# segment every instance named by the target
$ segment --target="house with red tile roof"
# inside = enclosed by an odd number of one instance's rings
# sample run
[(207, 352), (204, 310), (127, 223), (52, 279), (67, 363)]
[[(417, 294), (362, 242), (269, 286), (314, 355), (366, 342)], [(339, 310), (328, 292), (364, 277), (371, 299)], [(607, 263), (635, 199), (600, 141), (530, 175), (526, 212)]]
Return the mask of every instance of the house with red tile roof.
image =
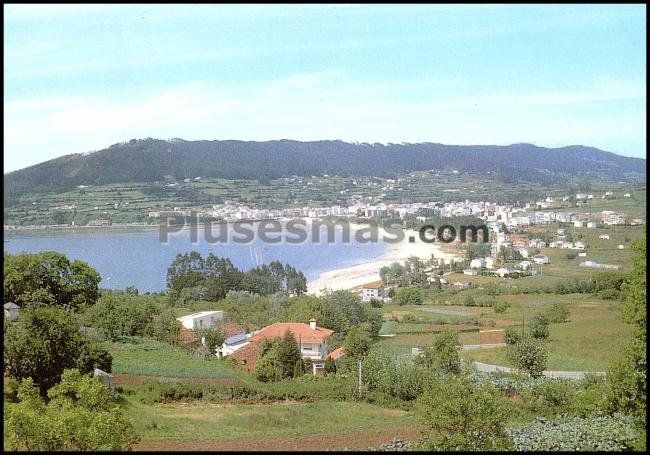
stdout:
[(292, 334), (299, 346), (302, 359), (308, 359), (313, 362), (315, 375), (318, 370), (324, 369), (324, 361), (328, 351), (328, 342), (334, 331), (326, 328), (317, 326), (317, 320), (311, 319), (308, 324), (302, 323), (292, 323), (278, 322), (265, 327), (248, 335), (247, 340), (247, 345), (233, 353), (232, 356), (243, 368), (250, 372), (254, 370), (254, 366), (259, 355), (263, 341), (276, 339), (284, 337), (288, 331)]

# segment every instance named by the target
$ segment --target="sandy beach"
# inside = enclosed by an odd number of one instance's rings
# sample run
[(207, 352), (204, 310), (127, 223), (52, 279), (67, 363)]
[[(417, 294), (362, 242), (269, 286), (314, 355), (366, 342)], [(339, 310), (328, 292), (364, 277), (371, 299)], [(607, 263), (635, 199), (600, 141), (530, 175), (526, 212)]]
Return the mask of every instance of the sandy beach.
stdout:
[[(308, 283), (308, 293), (315, 294), (320, 294), (325, 290), (334, 290), (351, 289), (371, 282), (380, 280), (379, 269), (394, 262), (401, 262), (413, 256), (426, 260), (433, 254), (435, 258), (447, 261), (451, 259), (460, 260), (462, 257), (455, 244), (429, 243), (423, 242), (419, 239), (417, 231), (407, 230), (402, 242), (389, 244), (385, 253), (379, 259), (350, 267), (338, 269), (321, 273), (318, 278)], [(379, 239), (385, 236), (393, 239), (394, 235), (379, 228)], [(415, 238), (415, 242), (409, 242), (410, 235)], [(358, 225), (353, 229), (359, 229)]]

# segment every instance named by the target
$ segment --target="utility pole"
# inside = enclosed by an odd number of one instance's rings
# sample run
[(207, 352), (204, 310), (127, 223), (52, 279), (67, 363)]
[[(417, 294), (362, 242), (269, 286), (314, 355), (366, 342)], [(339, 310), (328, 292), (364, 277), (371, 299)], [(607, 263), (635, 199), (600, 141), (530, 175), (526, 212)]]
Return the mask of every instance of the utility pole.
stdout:
[(358, 389), (360, 396), (363, 392), (362, 377), (362, 362), (360, 359), (358, 362)]

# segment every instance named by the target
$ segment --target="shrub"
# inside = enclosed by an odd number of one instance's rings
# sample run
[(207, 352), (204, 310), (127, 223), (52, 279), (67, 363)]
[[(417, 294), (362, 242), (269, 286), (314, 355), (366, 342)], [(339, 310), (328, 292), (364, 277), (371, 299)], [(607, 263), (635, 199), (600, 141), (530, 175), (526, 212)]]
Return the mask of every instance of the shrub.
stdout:
[(519, 369), (529, 374), (533, 377), (540, 377), (546, 367), (547, 357), (547, 352), (542, 342), (528, 336), (524, 336), (516, 343), (508, 346), (507, 351), (507, 357), (509, 361)]
[(472, 307), (477, 305), (475, 300), (473, 296), (469, 295), (467, 295), (463, 300), (463, 305)]
[(562, 323), (567, 321), (569, 317), (570, 313), (568, 306), (565, 303), (555, 302), (548, 307), (545, 313), (545, 316), (548, 321), (552, 323)]
[(504, 340), (507, 345), (511, 345), (515, 344), (521, 340), (522, 336), (521, 329), (520, 329), (516, 327), (508, 327), (505, 331)]
[(422, 293), (419, 289), (415, 288), (399, 288), (396, 293), (394, 299), (397, 304), (401, 306), (404, 305), (421, 305), (423, 301)]
[(417, 358), (417, 362), (436, 372), (446, 374), (459, 374), (461, 370), (460, 356), (458, 350), (459, 343), (458, 333), (452, 330), (445, 329), (435, 336), (432, 347), (426, 348), (423, 356)]
[(544, 314), (538, 313), (533, 316), (529, 322), (528, 329), (529, 332), (532, 337), (540, 340), (547, 339), (549, 335), (548, 320)]
[(565, 379), (553, 379), (549, 378), (539, 383), (534, 385), (529, 389), (523, 392), (524, 401), (527, 407), (536, 414), (541, 414), (546, 416), (550, 416), (568, 411), (570, 408), (576, 395), (577, 389), (576, 385)]
[(495, 313), (503, 313), (509, 308), (509, 304), (506, 302), (501, 301), (497, 301), (492, 305)]
[(512, 405), (490, 384), (476, 386), (466, 377), (447, 378), (433, 382), (430, 388), (423, 394), (420, 403), (423, 410), (420, 418), (428, 431), (422, 448), (426, 450), (465, 451), (502, 450), (510, 448), (511, 444), (505, 429), (505, 424), (511, 412)]

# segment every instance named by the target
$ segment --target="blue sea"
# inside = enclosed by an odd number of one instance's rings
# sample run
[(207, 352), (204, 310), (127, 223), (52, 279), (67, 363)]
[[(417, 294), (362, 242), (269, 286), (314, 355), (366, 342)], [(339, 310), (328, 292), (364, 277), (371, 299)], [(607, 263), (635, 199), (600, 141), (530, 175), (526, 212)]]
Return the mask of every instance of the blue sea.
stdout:
[(170, 236), (167, 243), (160, 242), (158, 229), (69, 229), (58, 231), (5, 231), (4, 251), (12, 253), (29, 252), (56, 251), (64, 254), (69, 258), (83, 260), (96, 269), (102, 277), (100, 288), (121, 289), (134, 285), (141, 292), (154, 292), (166, 290), (166, 272), (177, 254), (196, 250), (205, 257), (211, 252), (220, 257), (228, 257), (240, 269), (247, 270), (261, 264), (277, 260), (291, 265), (304, 273), (308, 281), (314, 280), (323, 272), (352, 266), (377, 259), (384, 254), (388, 245), (382, 242), (358, 243), (353, 233), (349, 242), (343, 242), (341, 230), (336, 231), (335, 243), (326, 243), (326, 235), (321, 236), (320, 242), (311, 242), (311, 232), (307, 228), (307, 241), (299, 244), (284, 242), (272, 244), (264, 242), (258, 237), (248, 244), (207, 242), (202, 228), (198, 229), (197, 243), (192, 242), (189, 230), (181, 231)]

